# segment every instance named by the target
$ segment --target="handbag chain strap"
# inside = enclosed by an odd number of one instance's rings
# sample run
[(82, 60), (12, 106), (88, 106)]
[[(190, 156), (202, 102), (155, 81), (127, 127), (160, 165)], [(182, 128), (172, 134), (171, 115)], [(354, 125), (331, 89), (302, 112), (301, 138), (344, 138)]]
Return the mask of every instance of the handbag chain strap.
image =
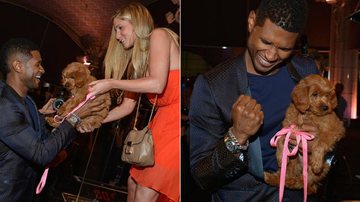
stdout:
[[(136, 129), (137, 119), (138, 121), (139, 108), (141, 100), (142, 94), (139, 95), (139, 96), (137, 108), (134, 124), (134, 127), (132, 128)], [(153, 104), (150, 116), (148, 122), (147, 126), (149, 125), (153, 114), (156, 103), (157, 102), (158, 94), (156, 94), (155, 100)], [(147, 72), (147, 68), (146, 71), (143, 72), (143, 76), (145, 77)], [(147, 56), (145, 64), (146, 63), (148, 63), (148, 58)], [(147, 67), (148, 69), (148, 64)]]
[[(140, 104), (142, 95), (139, 95), (139, 97), (138, 101), (136, 114), (134, 123), (134, 127), (132, 128), (136, 129), (136, 126), (138, 118)], [(155, 106), (157, 101), (158, 95), (156, 95), (154, 103), (153, 103), (151, 112), (148, 122), (147, 126), (148, 124), (149, 126), (154, 110)]]

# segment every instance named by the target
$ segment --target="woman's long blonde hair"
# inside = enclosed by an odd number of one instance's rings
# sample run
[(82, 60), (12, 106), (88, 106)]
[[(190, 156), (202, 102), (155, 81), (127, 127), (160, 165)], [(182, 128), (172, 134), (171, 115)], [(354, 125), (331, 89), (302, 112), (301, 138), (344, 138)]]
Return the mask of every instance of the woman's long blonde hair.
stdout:
[[(132, 3), (118, 10), (113, 17), (113, 19), (117, 18), (123, 20), (129, 21), (133, 25), (136, 38), (134, 45), (132, 48), (126, 50), (118, 41), (116, 38), (116, 33), (114, 29), (112, 29), (108, 47), (104, 61), (105, 67), (105, 78), (111, 78), (122, 79), (126, 71), (126, 78), (130, 79), (134, 79), (138, 78), (143, 77), (145, 72), (147, 68), (148, 55), (149, 49), (149, 41), (150, 35), (154, 27), (153, 19), (149, 12), (142, 4), (138, 3)], [(130, 68), (127, 70), (128, 66)]]

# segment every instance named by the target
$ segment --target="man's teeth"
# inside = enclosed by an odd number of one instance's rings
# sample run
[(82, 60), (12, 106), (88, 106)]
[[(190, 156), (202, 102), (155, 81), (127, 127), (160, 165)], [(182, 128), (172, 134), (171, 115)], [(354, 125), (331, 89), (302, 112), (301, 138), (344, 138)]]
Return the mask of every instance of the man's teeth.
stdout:
[(42, 77), (39, 75), (34, 77), (38, 78), (36, 79), (40, 79)]
[(264, 66), (269, 66), (272, 64), (268, 62), (264, 60), (264, 59), (260, 57), (259, 62)]

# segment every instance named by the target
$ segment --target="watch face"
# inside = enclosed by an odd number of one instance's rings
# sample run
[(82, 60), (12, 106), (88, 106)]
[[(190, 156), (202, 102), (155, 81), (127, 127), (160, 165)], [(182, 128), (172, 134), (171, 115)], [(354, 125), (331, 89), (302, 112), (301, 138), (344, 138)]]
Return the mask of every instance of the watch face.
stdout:
[(59, 98), (57, 98), (52, 104), (53, 109), (56, 110), (57, 110), (63, 105), (64, 101), (63, 99)]
[(76, 117), (72, 116), (71, 115), (70, 120), (71, 122), (76, 123), (77, 123), (77, 121)]
[(70, 117), (71, 122), (75, 122), (74, 117)]
[(226, 143), (226, 147), (230, 152), (234, 153), (236, 149), (235, 146), (235, 145), (229, 138), (227, 141), (226, 139), (225, 145)]

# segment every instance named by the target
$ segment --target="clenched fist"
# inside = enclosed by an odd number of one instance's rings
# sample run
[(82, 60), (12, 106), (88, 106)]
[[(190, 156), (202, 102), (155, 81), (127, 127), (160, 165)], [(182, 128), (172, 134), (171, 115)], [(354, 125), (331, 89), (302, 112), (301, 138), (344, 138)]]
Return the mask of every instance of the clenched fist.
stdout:
[(233, 126), (231, 130), (238, 140), (240, 144), (245, 144), (246, 140), (247, 140), (258, 131), (259, 127), (262, 125), (264, 116), (263, 112), (260, 105), (255, 100), (250, 97), (245, 95), (241, 95), (233, 105), (232, 110), (232, 116)]

